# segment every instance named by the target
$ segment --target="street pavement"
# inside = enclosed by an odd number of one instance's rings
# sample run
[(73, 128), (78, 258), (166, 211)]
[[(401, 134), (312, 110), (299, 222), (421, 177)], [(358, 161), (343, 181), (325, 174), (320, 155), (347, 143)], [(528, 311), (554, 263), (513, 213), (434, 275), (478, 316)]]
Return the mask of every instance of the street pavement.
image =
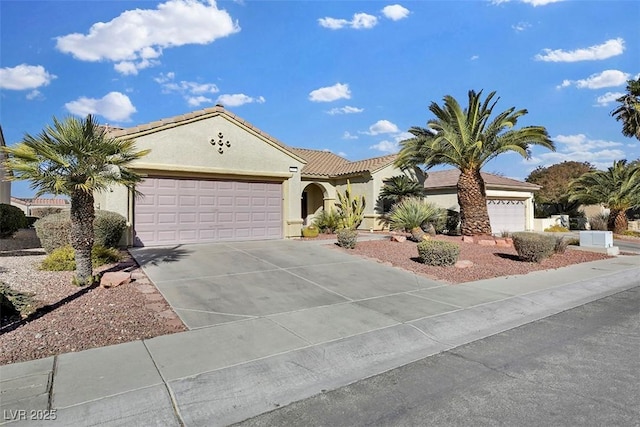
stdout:
[(132, 253), (190, 329), (186, 332), (0, 367), (0, 403), (3, 422), (12, 425), (32, 425), (39, 419), (56, 417), (52, 425), (176, 425), (199, 426), (229, 425), (322, 392), (335, 389), (457, 347), (640, 285), (640, 256), (625, 256), (520, 276), (509, 276), (452, 286), (385, 265), (344, 254), (314, 242), (274, 241), (143, 249)]

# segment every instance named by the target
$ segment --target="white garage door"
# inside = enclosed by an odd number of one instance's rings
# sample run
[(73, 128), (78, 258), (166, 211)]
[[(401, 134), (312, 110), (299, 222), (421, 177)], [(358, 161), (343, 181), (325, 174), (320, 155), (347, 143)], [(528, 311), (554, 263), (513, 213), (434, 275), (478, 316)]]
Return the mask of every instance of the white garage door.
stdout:
[(492, 199), (487, 201), (488, 212), (492, 231), (493, 234), (499, 234), (504, 231), (514, 232), (521, 231), (525, 231), (525, 202), (520, 200)]
[(145, 196), (135, 200), (135, 246), (153, 246), (174, 244), (248, 240), (282, 239), (282, 183), (225, 181), (159, 178), (148, 178), (136, 187)]

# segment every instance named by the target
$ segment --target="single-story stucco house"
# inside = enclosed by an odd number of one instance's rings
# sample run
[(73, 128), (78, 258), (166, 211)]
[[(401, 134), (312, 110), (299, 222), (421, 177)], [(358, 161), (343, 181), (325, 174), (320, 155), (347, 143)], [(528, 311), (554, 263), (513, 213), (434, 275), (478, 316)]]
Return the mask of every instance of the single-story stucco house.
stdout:
[[(8, 175), (8, 171), (5, 170), (4, 163), (6, 155), (2, 149), (0, 149), (0, 204), (10, 204), (11, 198), (11, 181), (7, 180)], [(2, 129), (0, 126), (0, 147), (6, 147)]]
[[(132, 164), (132, 168), (146, 177), (135, 189), (140, 193), (137, 197), (124, 187), (115, 187), (106, 192), (96, 194), (96, 208), (118, 212), (126, 217), (130, 226), (125, 239), (127, 245), (148, 246), (241, 240), (278, 239), (301, 236), (301, 230), (321, 208), (330, 209), (336, 201), (338, 190), (343, 193), (349, 180), (354, 194), (366, 196), (365, 216), (361, 228), (366, 230), (382, 228), (376, 203), (385, 179), (404, 172), (394, 166), (395, 154), (353, 162), (327, 151), (290, 147), (218, 105), (210, 108), (126, 129), (112, 128), (108, 131), (116, 138), (134, 138), (138, 149), (150, 149), (151, 153)], [(525, 192), (510, 179), (511, 188), (505, 188), (504, 192), (518, 190), (503, 200), (530, 200), (530, 192)], [(425, 177), (418, 171), (411, 172), (421, 183)], [(444, 197), (445, 207), (452, 205)]]
[(70, 210), (70, 200), (59, 198), (23, 198), (11, 197), (11, 205), (18, 207), (24, 212), (26, 216), (34, 216), (39, 217), (41, 216), (39, 211), (49, 208), (53, 208), (61, 210)]
[[(533, 200), (534, 192), (540, 189), (540, 186), (530, 183), (512, 179), (489, 173), (481, 172), (485, 185), (488, 211), (493, 235), (507, 232), (529, 231), (534, 229), (534, 209)], [(457, 168), (443, 171), (429, 171), (424, 184), (427, 200), (443, 208), (459, 211), (456, 188), (460, 172)]]

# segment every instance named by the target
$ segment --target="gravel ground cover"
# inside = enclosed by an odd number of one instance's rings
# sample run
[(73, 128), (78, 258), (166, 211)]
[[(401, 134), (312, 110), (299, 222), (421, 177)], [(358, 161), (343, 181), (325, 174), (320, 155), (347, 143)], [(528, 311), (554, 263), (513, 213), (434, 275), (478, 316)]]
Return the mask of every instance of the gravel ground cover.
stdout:
[(349, 250), (349, 253), (356, 254), (382, 262), (419, 274), (424, 275), (432, 279), (454, 284), (510, 275), (517, 275), (539, 270), (554, 269), (574, 264), (609, 258), (607, 255), (569, 249), (563, 254), (555, 254), (539, 263), (531, 263), (519, 261), (515, 249), (511, 247), (483, 246), (476, 244), (463, 242), (459, 236), (443, 236), (439, 235), (433, 239), (452, 242), (460, 245), (460, 253), (459, 260), (469, 260), (474, 264), (470, 267), (466, 268), (428, 266), (419, 262), (416, 243), (408, 240), (404, 242), (394, 242), (386, 240), (359, 241), (355, 249)]

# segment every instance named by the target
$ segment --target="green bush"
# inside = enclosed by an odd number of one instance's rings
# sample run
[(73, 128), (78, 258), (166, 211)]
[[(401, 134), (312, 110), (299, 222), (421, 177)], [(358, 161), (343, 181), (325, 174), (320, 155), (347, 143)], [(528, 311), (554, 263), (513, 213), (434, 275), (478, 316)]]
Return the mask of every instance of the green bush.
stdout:
[(356, 247), (358, 232), (354, 229), (344, 228), (336, 231), (338, 245), (344, 248), (348, 249), (352, 249)]
[(17, 207), (7, 204), (0, 204), (0, 238), (5, 238), (10, 237), (17, 231), (22, 228), (26, 228), (28, 224), (26, 217), (23, 211)]
[(126, 227), (126, 218), (118, 213), (109, 211), (99, 210), (95, 212), (94, 228), (95, 240), (95, 244), (111, 248), (117, 247)]
[[(55, 249), (43, 260), (40, 269), (50, 271), (72, 271), (76, 269), (75, 256), (75, 251), (71, 246), (67, 245)], [(99, 245), (94, 245), (92, 252), (92, 264), (94, 268), (107, 264), (118, 262), (121, 258), (119, 251), (113, 248), (109, 248)]]
[(302, 230), (302, 236), (306, 238), (316, 238), (319, 234), (319, 230), (316, 226), (312, 225), (308, 225), (310, 226), (303, 227)]
[[(39, 239), (45, 252), (50, 253), (55, 249), (64, 246), (70, 245), (70, 237), (71, 221), (69, 212), (61, 212), (56, 214), (52, 214), (38, 220), (34, 225)], [(94, 244), (107, 247), (117, 247), (119, 242), (126, 227), (126, 218), (117, 213), (109, 211), (98, 210), (95, 212), (94, 229)]]
[(556, 246), (556, 240), (554, 236), (548, 235), (544, 235), (535, 233), (519, 232), (512, 235), (514, 246), (520, 259), (527, 262), (540, 262), (554, 253)]
[(443, 210), (432, 203), (426, 202), (420, 198), (407, 198), (402, 201), (394, 205), (389, 215), (389, 223), (392, 230), (398, 230), (409, 231), (415, 228), (419, 228), (428, 223), (436, 223), (443, 215)]
[(68, 211), (55, 214), (52, 214), (42, 218), (35, 222), (34, 226), (38, 237), (45, 252), (49, 254), (50, 253), (57, 248), (70, 245), (70, 237), (69, 237), (71, 225)]
[(315, 216), (313, 220), (313, 224), (318, 228), (320, 232), (327, 234), (332, 234), (339, 228), (340, 224), (340, 217), (336, 210), (332, 209), (328, 211), (323, 209), (318, 213)]
[(459, 246), (453, 243), (434, 240), (429, 240), (418, 243), (417, 248), (419, 257), (422, 263), (433, 266), (449, 266), (453, 265), (457, 262), (460, 251)]
[(51, 207), (44, 207), (40, 208), (32, 208), (31, 210), (31, 214), (36, 217), (41, 218), (43, 218), (49, 215), (60, 213), (62, 210), (61, 208)]
[(565, 227), (562, 226), (557, 224), (553, 224), (555, 225), (548, 227), (543, 230), (546, 232), (569, 232), (570, 230)]

